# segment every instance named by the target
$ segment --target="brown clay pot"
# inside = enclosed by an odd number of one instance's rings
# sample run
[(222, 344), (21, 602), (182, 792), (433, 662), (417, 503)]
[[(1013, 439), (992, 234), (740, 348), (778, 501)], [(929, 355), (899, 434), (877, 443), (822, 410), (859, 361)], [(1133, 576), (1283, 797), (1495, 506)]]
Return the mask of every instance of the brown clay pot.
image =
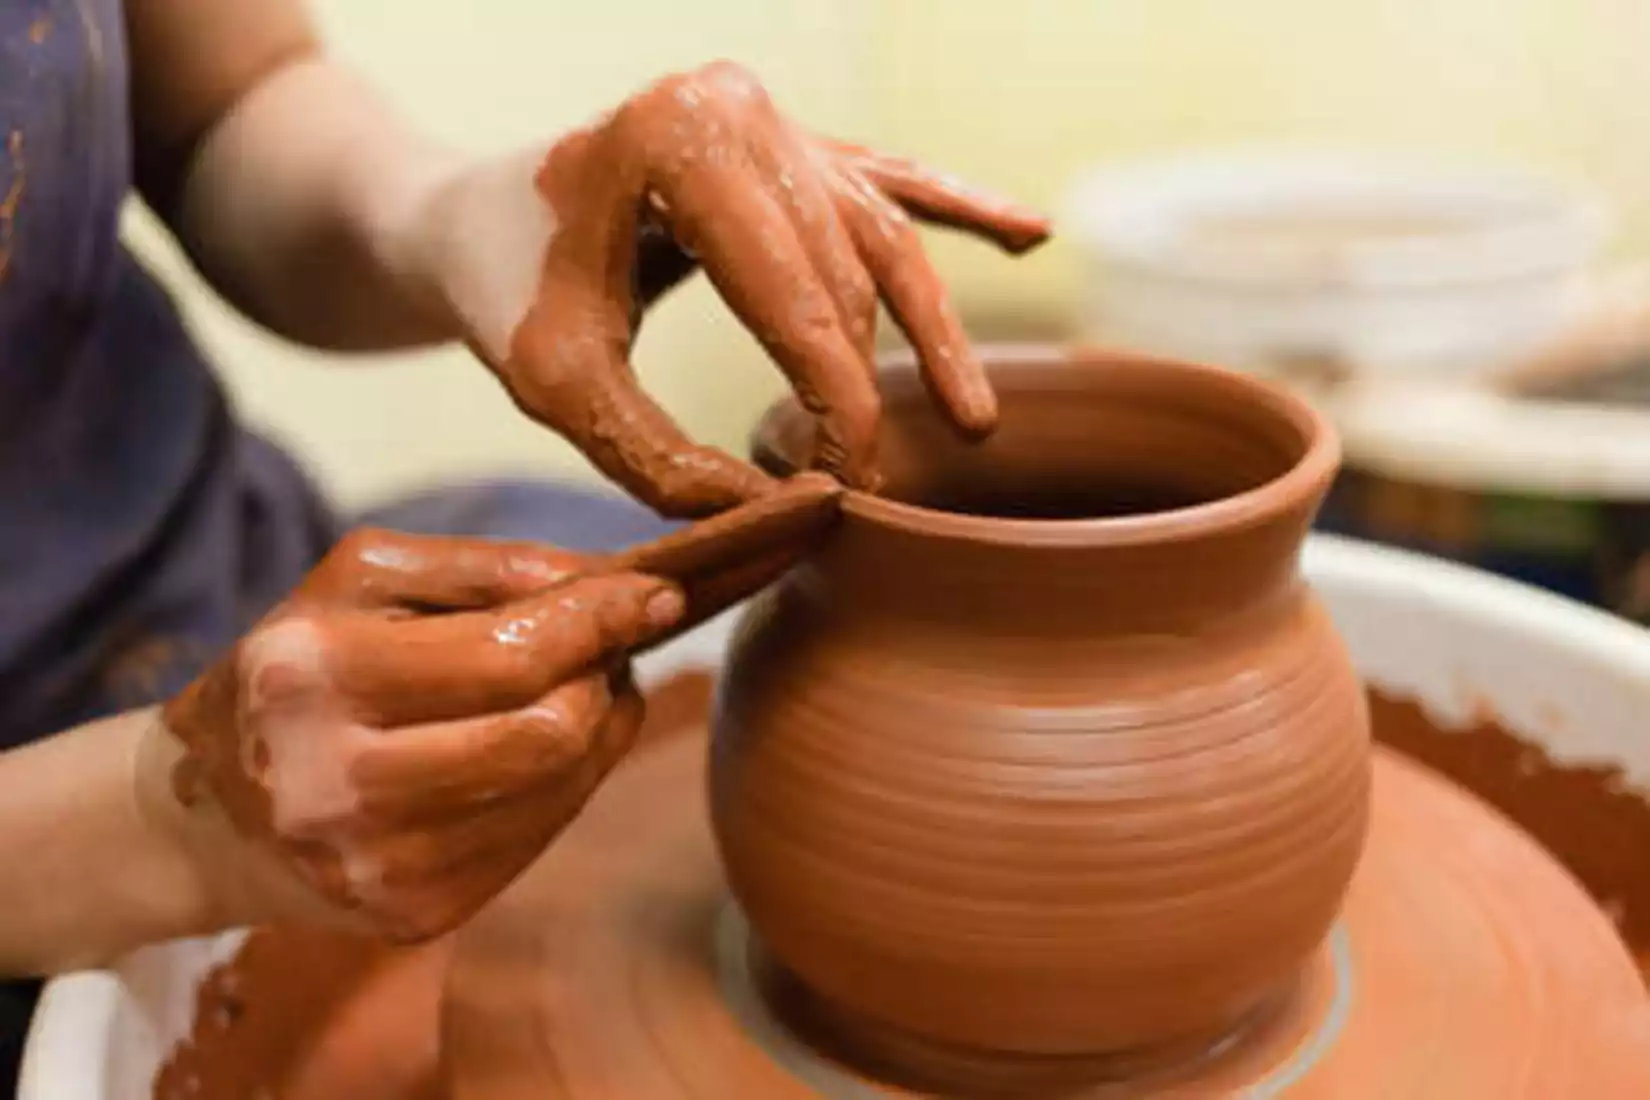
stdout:
[[(1001, 429), (985, 444), (962, 443), (938, 419), (910, 362), (885, 364), (884, 496), (852, 493), (826, 546), (747, 612), (720, 693), (709, 784), (713, 822), (730, 885), (766, 952), (850, 1046), (991, 1051), (1013, 1056), (1117, 1053), (1122, 1061), (1213, 1045), (1283, 996), (1333, 922), (1365, 839), (1370, 765), (1367, 709), (1348, 656), (1297, 567), (1298, 552), (1339, 460), (1329, 425), (1303, 402), (1253, 379), (1213, 368), (1095, 352), (987, 349), (987, 361), (1002, 403)], [(809, 420), (790, 402), (771, 411), (756, 435), (759, 460), (780, 472), (808, 453)]]

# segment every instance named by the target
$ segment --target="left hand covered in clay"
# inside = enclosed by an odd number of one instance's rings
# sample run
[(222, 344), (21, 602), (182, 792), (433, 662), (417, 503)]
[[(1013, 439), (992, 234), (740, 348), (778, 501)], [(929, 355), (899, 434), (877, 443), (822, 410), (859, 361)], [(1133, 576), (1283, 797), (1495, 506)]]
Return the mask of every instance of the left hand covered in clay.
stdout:
[(160, 821), (186, 813), (185, 834), (227, 924), (296, 919), (356, 927), (396, 940), (419, 940), (452, 928), (506, 885), (574, 818), (605, 774), (629, 750), (644, 709), (629, 676), (628, 651), (674, 627), (684, 610), (680, 591), (658, 578), (606, 569), (592, 559), (537, 546), (358, 531), (342, 541), (291, 595), (166, 707), (147, 748), (139, 782)]
[(880, 297), (914, 346), (935, 399), (960, 432), (979, 437), (996, 425), (996, 400), (913, 227), (912, 217), (985, 236), (1014, 254), (1033, 248), (1048, 235), (1044, 218), (911, 163), (810, 135), (781, 113), (753, 75), (726, 61), (655, 83), (589, 128), (520, 155), (460, 170), (440, 185), (410, 222), (411, 255), (430, 289), (525, 412), (573, 441), (606, 474), (662, 513), (683, 516), (710, 514), (766, 491), (766, 477), (718, 450), (695, 445), (640, 388), (629, 361), (643, 311), (699, 266), (775, 360), (819, 423), (814, 463), (858, 487), (874, 487), (879, 403), (872, 362), (876, 302)]

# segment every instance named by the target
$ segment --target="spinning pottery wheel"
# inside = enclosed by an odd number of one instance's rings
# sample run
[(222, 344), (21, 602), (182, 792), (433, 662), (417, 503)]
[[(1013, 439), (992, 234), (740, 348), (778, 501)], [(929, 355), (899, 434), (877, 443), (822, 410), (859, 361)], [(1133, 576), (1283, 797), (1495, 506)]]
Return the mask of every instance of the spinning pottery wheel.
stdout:
[[(1644, 987), (1625, 949), (1602, 913), (1549, 856), (1477, 799), (1395, 755), (1377, 754), (1370, 839), (1339, 922), (1288, 996), (1224, 1045), (1134, 1079), (1083, 1082), (1097, 1067), (1057, 1060), (985, 1061), (972, 1069), (978, 1093), (1030, 1096), (1168, 1096), (1485, 1098), (1649, 1096), (1650, 1034), (1625, 1030), (1644, 1002)], [(848, 1065), (830, 1056), (831, 1044), (770, 981), (721, 876), (703, 799), (706, 740), (701, 726), (649, 747), (617, 774), (563, 841), (459, 940), (443, 1011), (443, 1061), (451, 1100), (586, 1098), (864, 1098), (923, 1095), (885, 1082), (899, 1072)]]
[[(1204, 368), (1115, 357), (1020, 354), (992, 360), (1005, 427), (986, 444), (968, 449), (931, 423), (914, 374), (885, 374), (887, 498), (851, 495), (829, 540), (750, 611), (728, 661), (714, 723), (693, 723), (641, 749), (533, 870), (459, 938), (442, 1005), (442, 1072), (451, 1099), (977, 1096), (1397, 1097), (1446, 1100), (1650, 1096), (1650, 1041), (1642, 980), (1610, 922), (1552, 857), (1476, 798), (1397, 756), (1371, 749), (1362, 690), (1327, 616), (1298, 578), (1298, 548), (1336, 465), (1333, 438), (1312, 410), (1256, 382)], [(764, 425), (757, 451), (776, 472), (806, 444), (806, 419), (783, 408)]]

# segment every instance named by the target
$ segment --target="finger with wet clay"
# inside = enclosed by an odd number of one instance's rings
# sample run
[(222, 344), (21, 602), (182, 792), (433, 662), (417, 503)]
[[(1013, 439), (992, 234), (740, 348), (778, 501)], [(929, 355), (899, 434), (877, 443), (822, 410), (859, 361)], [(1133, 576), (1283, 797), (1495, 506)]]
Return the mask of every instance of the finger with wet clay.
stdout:
[(820, 419), (821, 429), (815, 463), (860, 488), (875, 486), (875, 449), (881, 397), (864, 367), (864, 358), (841, 323), (834, 298), (819, 277), (791, 221), (748, 166), (709, 165), (681, 177), (674, 186), (672, 222), (674, 230), (700, 258), (703, 269), (731, 309), (762, 343), (792, 384), (802, 404)]
[(640, 694), (600, 673), (565, 684), (530, 706), (509, 714), (398, 729), (384, 736), (374, 750), (363, 753), (353, 771), (361, 795), (363, 816), (397, 832), (410, 823), (461, 822), (513, 808), (533, 816), (560, 821), (558, 806), (578, 805), (630, 750), (646, 710)]
[(350, 777), (360, 793), (364, 812), (377, 819), (404, 821), (444, 816), (511, 799), (553, 780), (565, 780), (591, 753), (614, 705), (606, 674), (598, 671), (563, 683), (528, 705), (507, 712), (399, 727), (385, 732), (357, 756)]
[(804, 472), (780, 482), (768, 496), (596, 561), (591, 568), (613, 568), (669, 578), (682, 587), (688, 609), (675, 626), (645, 643), (653, 647), (749, 596), (775, 580), (817, 546), (837, 519), (844, 488), (836, 479), (819, 472)]
[(689, 517), (710, 514), (761, 493), (768, 480), (759, 471), (716, 449), (694, 444), (673, 420), (640, 386), (628, 361), (642, 307), (640, 239), (660, 235), (661, 223), (645, 203), (645, 168), (626, 152), (624, 139), (637, 112), (624, 108), (611, 124), (583, 132), (550, 148), (533, 184), (563, 226), (550, 238), (538, 290), (513, 333), (503, 375), (518, 406), (572, 441), (607, 476), (663, 515)]
[(696, 576), (710, 575), (737, 568), (750, 559), (792, 546), (810, 547), (838, 516), (844, 487), (828, 474), (807, 471), (777, 482), (770, 494), (723, 513), (677, 529), (655, 539), (591, 560), (590, 570), (642, 573), (680, 582)]
[[(443, 933), (470, 915), (524, 869), (577, 816), (601, 781), (634, 743), (643, 712), (639, 697), (623, 688), (578, 759), (554, 769), (489, 804), (451, 801), (451, 793), (424, 788), (426, 815), (415, 819), (395, 811), (386, 819), (381, 808), (376, 816), (402, 825), (364, 841), (339, 862), (347, 871), (347, 890), (393, 937), (413, 940)], [(408, 795), (440, 762), (433, 756), (404, 778)], [(427, 822), (422, 828), (403, 827), (410, 820)], [(427, 815), (434, 807), (445, 807), (446, 813)]]
[(348, 855), (339, 865), (347, 868), (341, 888), (359, 906), (368, 906), (376, 920), (426, 926), (439, 922), (437, 912), (447, 910), (456, 887), (465, 879), (482, 879), (495, 890), (533, 859), (577, 813), (588, 793), (567, 789), (540, 796), (537, 805), (518, 799), (439, 818), (398, 822), (394, 827), (339, 844)]
[(997, 425), (998, 405), (988, 378), (953, 309), (948, 292), (928, 257), (917, 230), (906, 213), (851, 168), (839, 174), (839, 208), (892, 316), (915, 349), (927, 388), (951, 421), (968, 438), (982, 438)]
[[(425, 788), (421, 804), (412, 791), (392, 808), (368, 805), (364, 792), (349, 813), (305, 827), (300, 833), (282, 832), (272, 838), (288, 864), (309, 888), (336, 908), (364, 919), (375, 931), (396, 938), (417, 938), (441, 929), (452, 878), (476, 870), (498, 887), (514, 875), (573, 817), (596, 783), (586, 777), (591, 765), (582, 758), (563, 767), (559, 785), (552, 776), (523, 794), (493, 802), (454, 802), (443, 793)], [(501, 857), (517, 860), (502, 871), (496, 865)], [(465, 867), (465, 861), (490, 860), (492, 865)]]
[(577, 578), (532, 597), (488, 610), (395, 621), (360, 615), (329, 624), (329, 677), (353, 719), (368, 726), (385, 727), (503, 712), (524, 706), (567, 679), (623, 653), (673, 626), (683, 612), (683, 595), (669, 582), (632, 573)]
[(837, 204), (827, 183), (835, 169), (831, 163), (769, 105), (766, 112), (770, 116), (772, 138), (767, 142), (751, 142), (750, 153), (770, 194), (789, 217), (819, 280), (835, 301), (840, 322), (860, 356), (861, 366), (869, 378), (875, 378), (874, 352), (877, 290), (837, 210)]
[(358, 528), (346, 534), (294, 592), (294, 602), (345, 603), (364, 608), (397, 608), (411, 610), (480, 608), (530, 595), (576, 574), (583, 560), (580, 555), (547, 546), (519, 541), (497, 542), (432, 535), (410, 534), (374, 528)]
[(617, 363), (607, 370), (590, 374), (585, 387), (587, 418), (567, 435), (602, 471), (657, 513), (674, 518), (697, 518), (715, 514), (769, 492), (773, 480), (753, 466), (720, 449), (694, 442), (642, 387), (628, 363)]
[(1048, 218), (1016, 202), (983, 191), (946, 174), (935, 171), (906, 158), (890, 156), (847, 143), (829, 142), (825, 143), (880, 190), (921, 220), (989, 239), (1011, 254), (1022, 254), (1042, 244), (1052, 232)]
[(580, 306), (581, 291), (571, 290), (564, 296), (542, 299), (517, 331), (512, 343), (512, 395), (522, 410), (564, 436), (604, 474), (661, 515), (689, 518), (712, 514), (764, 493), (771, 480), (760, 471), (720, 450), (693, 443), (671, 417), (641, 387), (626, 357), (628, 338), (615, 348), (613, 342), (579, 335), (589, 312)]
[(170, 701), (162, 710), (162, 726), (188, 750), (173, 770), (173, 792), (182, 804), (193, 807), (208, 788), (239, 830), (252, 836), (274, 831), (285, 816), (313, 817), (317, 805), (335, 806), (338, 792), (336, 761), (357, 734), (327, 674), (327, 631), (320, 621), (307, 615), (280, 614), (255, 628), (227, 654)]

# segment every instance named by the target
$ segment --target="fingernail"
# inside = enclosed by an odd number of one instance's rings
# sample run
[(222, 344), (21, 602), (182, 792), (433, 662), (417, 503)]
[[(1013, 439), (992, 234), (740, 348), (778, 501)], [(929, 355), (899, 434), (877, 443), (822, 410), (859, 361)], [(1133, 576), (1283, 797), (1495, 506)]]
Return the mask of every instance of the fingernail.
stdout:
[(645, 605), (645, 614), (650, 625), (657, 629), (667, 628), (675, 624), (681, 617), (685, 610), (685, 602), (682, 595), (675, 588), (666, 586), (659, 589), (649, 596)]

